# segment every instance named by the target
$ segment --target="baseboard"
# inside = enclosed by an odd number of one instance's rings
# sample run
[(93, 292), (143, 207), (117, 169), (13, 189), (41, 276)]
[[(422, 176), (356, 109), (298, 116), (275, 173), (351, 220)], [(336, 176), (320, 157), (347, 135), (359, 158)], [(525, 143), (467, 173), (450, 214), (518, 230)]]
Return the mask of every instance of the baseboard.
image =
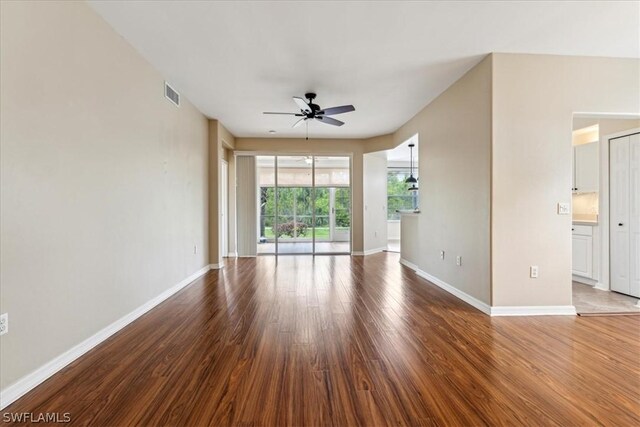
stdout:
[(491, 314), (491, 307), (487, 304), (470, 295), (435, 277), (417, 268), (416, 273), (417, 275), (427, 280), (460, 299), (486, 314)]
[(568, 305), (570, 306), (495, 306), (491, 307), (491, 316), (521, 316), (558, 315), (571, 315), (575, 316), (577, 314), (574, 306)]
[(471, 305), (486, 314), (493, 316), (525, 316), (548, 315), (576, 315), (576, 311), (574, 306), (513, 306), (493, 307), (439, 279), (421, 270), (415, 264), (400, 258), (400, 263), (415, 271), (417, 275), (429, 281), (437, 286)]
[(363, 253), (365, 256), (374, 254), (382, 252), (386, 250), (386, 245), (385, 247), (381, 247), (364, 251)]
[(55, 358), (39, 368), (23, 377), (0, 392), (0, 410), (5, 408), (31, 390), (99, 344), (182, 289), (204, 274), (211, 268), (207, 265), (180, 282), (101, 330), (95, 334)]
[(610, 291), (609, 286), (605, 284), (598, 282), (594, 285), (594, 287), (595, 289), (603, 291)]
[(221, 262), (219, 263), (210, 264), (209, 266), (209, 269), (220, 269), (224, 268), (224, 262)]
[(238, 253), (236, 252), (229, 252), (227, 255), (227, 257), (231, 258), (238, 257)]
[(490, 306), (474, 297), (429, 274), (421, 270), (414, 264), (401, 258), (400, 263), (415, 271), (417, 275), (436, 285), (437, 286), (467, 303), (486, 314), (490, 314)]
[(351, 254), (353, 256), (364, 256), (365, 254), (364, 252), (360, 251), (352, 251)]
[(399, 259), (400, 264), (404, 265), (409, 268), (417, 272), (419, 269), (416, 265), (402, 258)]
[(597, 280), (592, 279), (588, 278), (582, 276), (572, 275), (572, 281), (592, 286), (594, 286), (598, 283)]

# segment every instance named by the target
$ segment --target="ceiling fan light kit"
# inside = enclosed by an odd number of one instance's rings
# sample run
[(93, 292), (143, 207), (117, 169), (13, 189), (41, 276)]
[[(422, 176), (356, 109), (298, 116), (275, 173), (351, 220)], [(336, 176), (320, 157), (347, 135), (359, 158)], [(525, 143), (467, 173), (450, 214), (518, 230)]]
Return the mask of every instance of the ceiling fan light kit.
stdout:
[(329, 116), (355, 111), (354, 105), (346, 105), (322, 109), (318, 104), (313, 103), (316, 97), (316, 93), (306, 93), (305, 97), (309, 102), (300, 97), (293, 97), (293, 100), (301, 111), (298, 113), (274, 112), (264, 112), (264, 114), (275, 115), (292, 115), (296, 117), (300, 117), (300, 119), (295, 122), (292, 127), (296, 128), (304, 122), (308, 124), (307, 120), (316, 120), (323, 123), (335, 126), (341, 126), (345, 123)]

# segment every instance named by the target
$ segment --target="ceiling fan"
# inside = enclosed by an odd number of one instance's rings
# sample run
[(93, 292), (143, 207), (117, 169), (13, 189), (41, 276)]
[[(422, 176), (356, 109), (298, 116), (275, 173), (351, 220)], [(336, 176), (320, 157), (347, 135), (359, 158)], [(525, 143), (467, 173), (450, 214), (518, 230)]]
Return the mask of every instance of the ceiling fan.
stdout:
[(301, 118), (293, 124), (293, 128), (297, 127), (304, 122), (308, 120), (314, 119), (320, 122), (336, 126), (341, 126), (345, 123), (329, 116), (355, 111), (354, 105), (346, 105), (322, 109), (321, 107), (313, 102), (316, 97), (316, 93), (305, 93), (308, 103), (302, 97), (293, 97), (293, 101), (296, 103), (300, 110), (300, 113), (268, 112), (264, 112), (264, 114), (279, 115), (292, 115)]

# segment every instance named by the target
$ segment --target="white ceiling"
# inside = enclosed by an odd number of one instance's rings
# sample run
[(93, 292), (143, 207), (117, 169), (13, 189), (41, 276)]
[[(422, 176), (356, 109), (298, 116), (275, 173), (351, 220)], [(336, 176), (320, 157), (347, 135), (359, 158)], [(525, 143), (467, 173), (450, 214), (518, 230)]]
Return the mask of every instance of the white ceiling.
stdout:
[(290, 97), (314, 90), (318, 94), (317, 103), (322, 107), (353, 104), (357, 111), (338, 116), (347, 123), (339, 128), (314, 122), (308, 128), (311, 137), (366, 137), (393, 132), (490, 52), (509, 52), (620, 57), (640, 57), (640, 2), (587, 1), (583, 2), (501, 2), (495, 1), (461, 2), (314, 2), (98, 1), (93, 0), (89, 3), (101, 15), (178, 89), (207, 116), (219, 119), (234, 135), (269, 137), (268, 130), (275, 129), (278, 137), (299, 137), (304, 135), (304, 126), (291, 130), (295, 118), (286, 116), (263, 116), (262, 111), (297, 111)]
[(393, 149), (387, 150), (386, 151), (387, 162), (411, 162), (411, 151), (408, 144), (412, 143), (415, 145), (413, 149), (413, 159), (416, 165), (419, 157), (418, 146), (419, 148), (418, 139), (418, 135), (416, 134)]

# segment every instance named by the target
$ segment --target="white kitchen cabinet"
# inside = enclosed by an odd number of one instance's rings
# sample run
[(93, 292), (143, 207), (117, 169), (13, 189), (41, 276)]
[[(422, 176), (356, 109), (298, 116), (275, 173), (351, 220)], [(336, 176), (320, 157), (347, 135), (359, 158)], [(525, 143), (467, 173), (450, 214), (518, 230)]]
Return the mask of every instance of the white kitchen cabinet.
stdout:
[(599, 167), (598, 146), (597, 142), (578, 145), (573, 147), (573, 182), (572, 191), (576, 193), (581, 193), (598, 192), (599, 188)]
[(580, 225), (572, 225), (572, 274), (593, 279), (593, 227)]

